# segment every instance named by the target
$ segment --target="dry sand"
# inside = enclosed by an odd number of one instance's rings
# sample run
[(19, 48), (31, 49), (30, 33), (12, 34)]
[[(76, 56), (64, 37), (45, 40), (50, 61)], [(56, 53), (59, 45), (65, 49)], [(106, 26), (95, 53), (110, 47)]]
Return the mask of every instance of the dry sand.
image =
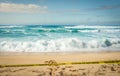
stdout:
[[(120, 76), (120, 64), (80, 64), (82, 65), (78, 64), (80, 65), (68, 65), (50, 66), (40, 66), (22, 67), (8, 67), (0, 68), (0, 76)], [(0, 65), (15, 64), (40, 64), (46, 62), (44, 61), (54, 60), (59, 63), (60, 62), (71, 62), (92, 61), (110, 60), (120, 60), (120, 52), (92, 52), (82, 53), (78, 52), (74, 53), (73, 52), (69, 53), (1, 53), (0, 56)]]

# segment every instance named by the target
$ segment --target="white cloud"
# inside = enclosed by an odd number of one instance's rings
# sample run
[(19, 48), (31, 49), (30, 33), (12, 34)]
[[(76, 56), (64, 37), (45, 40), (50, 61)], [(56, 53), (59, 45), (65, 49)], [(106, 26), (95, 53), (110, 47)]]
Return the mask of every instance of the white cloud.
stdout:
[(7, 3), (0, 3), (0, 12), (11, 12), (24, 13), (46, 13), (47, 11), (47, 6), (41, 6), (33, 4), (21, 4)]

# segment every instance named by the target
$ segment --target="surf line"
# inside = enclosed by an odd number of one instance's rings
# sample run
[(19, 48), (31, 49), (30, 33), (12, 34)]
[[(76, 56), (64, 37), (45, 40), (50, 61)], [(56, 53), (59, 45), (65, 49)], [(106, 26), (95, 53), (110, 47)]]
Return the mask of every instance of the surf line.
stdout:
[(0, 68), (9, 67), (21, 67), (34, 66), (52, 66), (65, 65), (69, 65), (82, 64), (120, 64), (120, 60), (116, 60), (108, 61), (100, 61), (86, 62), (67, 62), (61, 63), (57, 63), (51, 60), (51, 62), (50, 63), (40, 64), (22, 64), (8, 65), (0, 65)]

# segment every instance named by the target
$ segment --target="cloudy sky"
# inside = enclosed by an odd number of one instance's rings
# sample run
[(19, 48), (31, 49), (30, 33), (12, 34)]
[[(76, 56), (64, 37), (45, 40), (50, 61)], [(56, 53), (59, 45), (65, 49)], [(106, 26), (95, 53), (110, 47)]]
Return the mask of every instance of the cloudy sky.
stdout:
[(120, 24), (120, 0), (0, 0), (0, 24)]

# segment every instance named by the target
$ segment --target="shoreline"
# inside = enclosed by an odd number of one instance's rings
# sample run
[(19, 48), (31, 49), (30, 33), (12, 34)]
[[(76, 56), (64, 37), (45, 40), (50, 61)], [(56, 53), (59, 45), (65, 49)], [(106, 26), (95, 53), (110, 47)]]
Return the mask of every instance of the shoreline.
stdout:
[(105, 50), (101, 51), (69, 51), (55, 52), (2, 52), (4, 51), (0, 52), (0, 56), (4, 56), (5, 54), (5, 56), (14, 55), (32, 55), (45, 54), (73, 54), (82, 53), (80, 54), (89, 53), (119, 53), (120, 51), (120, 50), (115, 51), (111, 50), (107, 51), (109, 50)]

